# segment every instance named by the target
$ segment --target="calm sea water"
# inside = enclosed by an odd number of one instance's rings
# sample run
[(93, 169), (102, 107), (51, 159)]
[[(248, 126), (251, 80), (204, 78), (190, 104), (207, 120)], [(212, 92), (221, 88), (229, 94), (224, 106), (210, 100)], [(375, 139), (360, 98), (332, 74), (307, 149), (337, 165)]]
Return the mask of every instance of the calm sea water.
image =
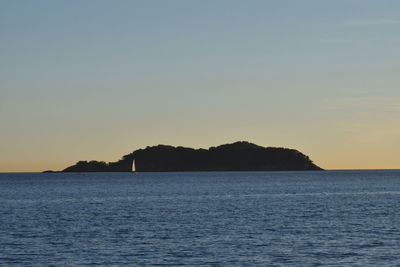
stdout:
[(156, 173), (28, 174), (0, 174), (0, 265), (59, 266), (83, 266), (88, 265), (115, 266), (126, 265), (255, 266), (400, 266), (400, 171), (328, 171), (324, 172), (226, 172), (204, 173)]

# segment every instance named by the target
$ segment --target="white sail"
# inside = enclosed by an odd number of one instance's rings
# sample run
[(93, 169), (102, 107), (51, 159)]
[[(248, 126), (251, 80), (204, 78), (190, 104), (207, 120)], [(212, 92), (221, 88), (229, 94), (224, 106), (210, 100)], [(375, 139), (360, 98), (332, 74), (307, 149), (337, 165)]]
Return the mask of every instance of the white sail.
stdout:
[(136, 170), (135, 164), (135, 160), (133, 160), (132, 165), (132, 172), (135, 172)]

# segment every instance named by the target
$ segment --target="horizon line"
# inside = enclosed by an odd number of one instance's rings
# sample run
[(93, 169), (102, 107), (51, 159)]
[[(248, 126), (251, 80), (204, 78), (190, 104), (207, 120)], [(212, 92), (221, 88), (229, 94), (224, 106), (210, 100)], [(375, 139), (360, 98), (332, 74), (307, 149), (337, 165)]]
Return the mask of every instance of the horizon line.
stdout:
[[(377, 169), (371, 168), (366, 169), (357, 168), (353, 169), (324, 169), (320, 171), (400, 171), (400, 168), (389, 168)], [(278, 171), (182, 171), (182, 173), (191, 172), (199, 172), (203, 173), (212, 172), (307, 172), (307, 170), (299, 170), (301, 171), (293, 170), (286, 170), (282, 171), (276, 170)], [(15, 174), (22, 173), (43, 173), (43, 171), (24, 171), (20, 172), (16, 171), (0, 171), (0, 174), (6, 174), (11, 173)], [(72, 172), (75, 173), (104, 173), (102, 172)], [(128, 172), (103, 172), (106, 173), (130, 173)], [(55, 171), (52, 173), (62, 173), (62, 171)], [(151, 172), (142, 172), (145, 173), (153, 173)], [(315, 170), (311, 171), (315, 173)], [(166, 172), (164, 173), (168, 173), (170, 172)], [(69, 172), (64, 172), (67, 173)], [(156, 172), (159, 173), (161, 172)]]

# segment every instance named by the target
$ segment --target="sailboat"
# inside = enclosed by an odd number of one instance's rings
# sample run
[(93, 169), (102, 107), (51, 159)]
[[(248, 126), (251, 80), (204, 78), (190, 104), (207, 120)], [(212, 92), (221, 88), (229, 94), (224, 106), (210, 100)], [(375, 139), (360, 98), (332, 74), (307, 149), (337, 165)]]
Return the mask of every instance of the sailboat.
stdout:
[(132, 162), (132, 172), (136, 172), (135, 161), (134, 159)]

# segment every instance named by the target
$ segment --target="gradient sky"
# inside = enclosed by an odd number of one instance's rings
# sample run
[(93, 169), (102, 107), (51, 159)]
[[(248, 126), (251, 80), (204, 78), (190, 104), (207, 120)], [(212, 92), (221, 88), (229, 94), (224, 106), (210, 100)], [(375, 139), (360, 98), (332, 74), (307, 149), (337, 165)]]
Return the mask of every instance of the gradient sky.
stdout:
[(269, 0), (156, 1), (150, 0), (134, 1), (66, 0), (30, 1), (0, 0), (0, 171), (41, 171), (47, 169), (59, 170), (80, 160), (96, 160), (113, 161), (134, 150), (148, 145), (167, 144), (206, 148), (210, 146), (241, 140), (245, 140), (265, 146), (283, 146), (297, 149), (308, 155), (319, 166), (330, 169), (400, 168), (400, 0), (373, 0)]

